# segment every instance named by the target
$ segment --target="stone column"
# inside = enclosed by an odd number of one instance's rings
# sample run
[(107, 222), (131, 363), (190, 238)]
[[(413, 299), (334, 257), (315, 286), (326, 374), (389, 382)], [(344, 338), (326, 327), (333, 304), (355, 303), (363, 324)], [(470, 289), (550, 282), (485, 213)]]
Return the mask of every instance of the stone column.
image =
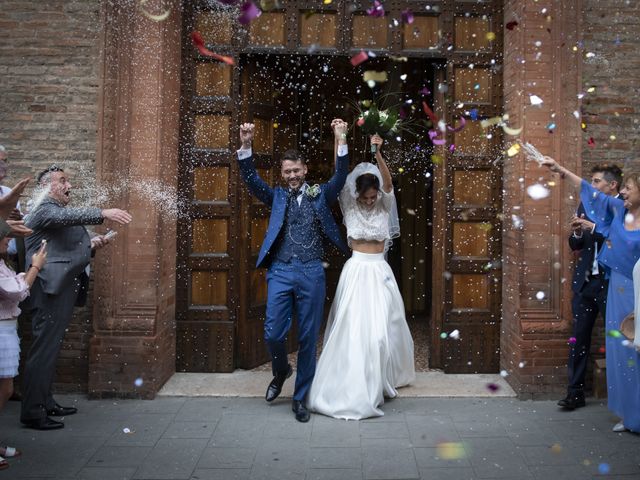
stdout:
[[(570, 335), (571, 313), (571, 256), (567, 241), (569, 219), (577, 206), (574, 189), (521, 155), (505, 158), (504, 177), (503, 292), (503, 311), (501, 345), (501, 367), (510, 374), (507, 378), (518, 393), (524, 397), (543, 396), (563, 391), (566, 383), (567, 340)], [(504, 89), (505, 109), (512, 127), (525, 126), (520, 138), (533, 144), (544, 154), (553, 156), (575, 172), (580, 170), (580, 121), (572, 112), (580, 110), (579, 100), (581, 52), (572, 48), (577, 45), (580, 30), (581, 0), (555, 0), (539, 1), (506, 0), (504, 26), (517, 24), (512, 30), (505, 28)], [(540, 183), (550, 190), (548, 198), (533, 200), (526, 192), (526, 186)], [(530, 95), (536, 95), (544, 101), (541, 105), (532, 105)], [(506, 136), (511, 143), (515, 138)]]
[(95, 279), (93, 320), (94, 331), (89, 354), (89, 395), (93, 397), (113, 396), (151, 398), (175, 370), (175, 297), (176, 219), (158, 205), (156, 193), (165, 194), (176, 187), (179, 139), (181, 40), (181, 13), (179, 0), (152, 1), (145, 4), (151, 13), (160, 13), (168, 7), (172, 11), (165, 21), (153, 21), (140, 13), (138, 0), (103, 2), (102, 15), (104, 29), (97, 162), (97, 175), (100, 182), (114, 185), (127, 178), (130, 185), (113, 206), (130, 210), (134, 221), (128, 226), (116, 227), (118, 235), (114, 244), (99, 252), (93, 275)]

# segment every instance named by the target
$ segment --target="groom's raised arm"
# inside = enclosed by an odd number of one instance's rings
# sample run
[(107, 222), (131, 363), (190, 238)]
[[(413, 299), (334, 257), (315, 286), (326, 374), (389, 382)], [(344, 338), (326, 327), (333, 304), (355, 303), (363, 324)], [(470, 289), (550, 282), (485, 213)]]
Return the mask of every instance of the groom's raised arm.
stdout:
[(254, 125), (249, 123), (240, 125), (240, 133), (241, 147), (237, 152), (239, 165), (242, 177), (252, 194), (257, 197), (260, 201), (269, 206), (272, 204), (274, 195), (273, 189), (258, 175), (253, 162), (252, 149), (251, 144), (253, 139), (254, 129)]
[(344, 185), (348, 172), (349, 161), (348, 154), (348, 149), (346, 139), (346, 134), (348, 127), (347, 123), (339, 119), (334, 119), (331, 124), (337, 143), (337, 151), (336, 166), (334, 174), (326, 184), (325, 189), (325, 197), (329, 204), (333, 203), (337, 200), (338, 196)]

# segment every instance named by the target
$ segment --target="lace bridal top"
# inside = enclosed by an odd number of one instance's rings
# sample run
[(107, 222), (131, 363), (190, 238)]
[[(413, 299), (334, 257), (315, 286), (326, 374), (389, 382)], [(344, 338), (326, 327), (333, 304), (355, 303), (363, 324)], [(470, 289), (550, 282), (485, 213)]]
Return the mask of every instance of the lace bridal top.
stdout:
[[(399, 223), (394, 192), (387, 193), (382, 190), (382, 177), (377, 167), (370, 163), (364, 162), (357, 165), (349, 175), (340, 194), (339, 200), (347, 232), (347, 239), (350, 248), (352, 240), (385, 241), (385, 252), (390, 247), (392, 240), (400, 235)], [(380, 188), (377, 199), (372, 207), (368, 207), (358, 202), (354, 179), (366, 173), (371, 173), (377, 176), (380, 182)]]

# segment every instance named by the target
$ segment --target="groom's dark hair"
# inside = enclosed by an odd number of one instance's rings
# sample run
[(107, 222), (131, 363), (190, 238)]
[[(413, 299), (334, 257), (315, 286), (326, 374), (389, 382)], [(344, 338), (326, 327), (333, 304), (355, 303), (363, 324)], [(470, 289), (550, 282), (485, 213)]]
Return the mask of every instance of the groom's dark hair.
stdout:
[(298, 150), (293, 149), (289, 149), (284, 152), (281, 158), (281, 162), (288, 160), (297, 162), (301, 162), (306, 165), (306, 161), (305, 159)]

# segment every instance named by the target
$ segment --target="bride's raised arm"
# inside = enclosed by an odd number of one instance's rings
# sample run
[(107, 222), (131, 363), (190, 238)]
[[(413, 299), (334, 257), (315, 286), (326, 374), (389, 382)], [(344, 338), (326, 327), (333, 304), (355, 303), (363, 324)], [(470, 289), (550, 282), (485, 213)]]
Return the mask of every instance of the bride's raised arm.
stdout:
[(376, 151), (375, 157), (383, 180), (382, 188), (385, 193), (389, 193), (393, 190), (392, 177), (389, 170), (387, 165), (381, 153), (381, 147), (384, 141), (378, 134), (371, 136), (371, 144), (377, 146)]

